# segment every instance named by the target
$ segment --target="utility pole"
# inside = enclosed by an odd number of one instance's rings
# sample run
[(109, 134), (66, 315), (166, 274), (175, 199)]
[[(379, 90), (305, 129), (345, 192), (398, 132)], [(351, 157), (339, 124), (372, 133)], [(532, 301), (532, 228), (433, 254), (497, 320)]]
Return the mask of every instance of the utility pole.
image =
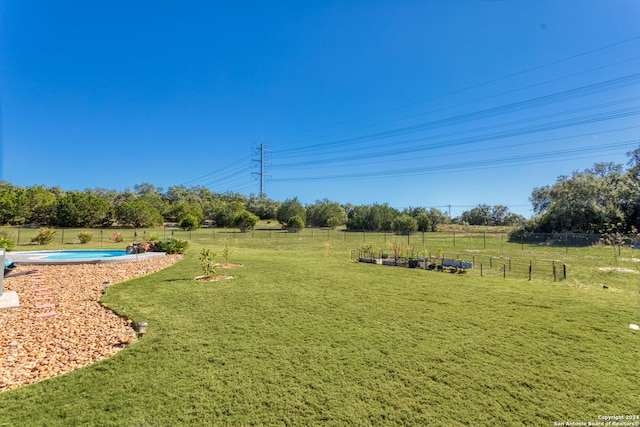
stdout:
[(259, 196), (265, 196), (264, 187), (264, 176), (272, 176), (265, 173), (265, 165), (271, 163), (265, 161), (265, 152), (269, 152), (272, 150), (267, 150), (264, 145), (265, 144), (260, 144), (259, 148), (255, 148), (260, 154), (260, 160), (253, 159), (251, 163), (258, 163), (260, 166), (260, 172), (253, 172), (252, 175), (259, 175), (260, 181), (260, 191)]

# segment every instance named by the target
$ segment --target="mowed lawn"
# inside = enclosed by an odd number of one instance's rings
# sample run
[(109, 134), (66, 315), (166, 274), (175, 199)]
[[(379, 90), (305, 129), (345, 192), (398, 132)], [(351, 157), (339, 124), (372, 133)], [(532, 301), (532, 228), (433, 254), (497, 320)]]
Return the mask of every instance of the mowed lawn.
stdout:
[[(630, 323), (640, 323), (640, 275), (599, 273), (594, 248), (572, 249), (566, 256), (578, 277), (560, 281), (503, 277), (497, 273), (481, 277), (476, 269), (460, 275), (351, 262), (349, 249), (359, 247), (357, 242), (334, 239), (327, 243), (320, 234), (272, 238), (240, 238), (230, 240), (237, 251), (230, 259), (245, 266), (219, 272), (235, 276), (232, 280), (209, 283), (195, 282), (193, 278), (201, 273), (196, 256), (203, 246), (221, 251), (221, 239), (193, 239), (185, 260), (162, 272), (113, 286), (104, 301), (116, 310), (149, 324), (148, 334), (112, 358), (54, 379), (0, 394), (0, 426), (36, 426), (317, 425), (552, 425), (556, 422), (595, 422), (600, 415), (640, 415), (640, 334), (628, 328)], [(554, 258), (553, 250), (504, 244), (499, 250), (527, 252), (528, 256)], [(604, 290), (601, 283), (613, 284)]]

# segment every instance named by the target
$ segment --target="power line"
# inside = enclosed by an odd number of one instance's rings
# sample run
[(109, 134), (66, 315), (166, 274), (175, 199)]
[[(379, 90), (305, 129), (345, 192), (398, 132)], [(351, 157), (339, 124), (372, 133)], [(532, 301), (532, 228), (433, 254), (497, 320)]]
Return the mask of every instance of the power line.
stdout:
[[(636, 36), (585, 51), (540, 65), (492, 79), (476, 84), (442, 94), (399, 106), (390, 108), (373, 113), (364, 115), (332, 124), (315, 128), (309, 131), (315, 131), (333, 127), (363, 119), (378, 116), (393, 111), (409, 107), (444, 98), (474, 89), (522, 75), (569, 61), (601, 51), (609, 49), (635, 41), (640, 40), (640, 36)], [(291, 138), (296, 135), (292, 135), (284, 138)], [(597, 70), (606, 66), (594, 68)]]
[(588, 153), (601, 153), (605, 150), (625, 150), (638, 145), (638, 140), (632, 140), (611, 144), (544, 152), (517, 156), (509, 156), (497, 158), (448, 164), (431, 165), (385, 171), (366, 172), (316, 176), (303, 176), (277, 179), (278, 182), (291, 181), (313, 181), (336, 180), (345, 180), (369, 178), (390, 177), (420, 175), (448, 172), (456, 172), (490, 168), (505, 167), (553, 162), (568, 158), (587, 158), (593, 155)]
[(297, 155), (326, 149), (330, 147), (338, 147), (349, 144), (376, 140), (418, 132), (445, 126), (464, 123), (469, 121), (489, 118), (497, 115), (515, 112), (531, 108), (545, 106), (553, 103), (571, 100), (586, 96), (622, 88), (640, 83), (640, 72), (630, 75), (572, 89), (492, 108), (427, 122), (379, 132), (303, 147), (280, 150), (286, 155)]
[[(492, 130), (517, 124), (524, 124), (577, 113), (640, 100), (640, 96), (570, 110), (566, 110), (561, 113), (554, 113), (481, 127), (437, 135), (429, 136), (429, 145), (420, 144), (407, 145), (406, 143), (419, 142), (424, 143), (424, 137), (394, 143), (392, 148), (375, 149), (365, 152), (357, 148), (340, 151), (341, 156), (337, 157), (310, 160), (298, 162), (282, 163), (278, 167), (294, 168), (299, 167), (312, 167), (317, 164), (325, 167), (330, 163), (347, 162), (351, 160), (360, 160), (374, 158), (383, 158), (387, 160), (393, 156), (397, 156), (405, 151), (410, 151), (415, 158), (415, 152), (437, 149), (446, 144), (447, 147), (472, 143), (474, 142), (465, 142), (465, 138), (441, 140), (446, 137), (468, 134), (480, 131)], [(595, 117), (602, 121), (610, 119), (610, 113), (617, 117), (615, 111), (622, 112), (624, 110), (615, 110), (608, 112), (602, 112), (595, 115), (581, 116), (586, 120), (591, 120)], [(484, 134), (478, 142), (483, 142), (491, 139), (491, 134)], [(564, 137), (551, 140), (565, 139)], [(513, 132), (507, 136), (514, 136)], [(526, 143), (530, 145), (534, 143)]]

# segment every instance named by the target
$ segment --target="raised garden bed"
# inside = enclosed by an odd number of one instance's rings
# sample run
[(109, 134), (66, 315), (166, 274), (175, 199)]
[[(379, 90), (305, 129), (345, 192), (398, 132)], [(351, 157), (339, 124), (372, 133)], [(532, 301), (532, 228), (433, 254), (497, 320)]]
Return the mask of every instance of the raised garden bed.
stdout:
[(473, 268), (473, 262), (451, 259), (447, 259), (432, 257), (421, 257), (417, 259), (399, 259), (383, 258), (372, 256), (359, 256), (359, 262), (372, 263), (382, 265), (403, 267), (416, 268), (440, 271), (448, 270), (449, 271), (459, 272), (468, 269)]

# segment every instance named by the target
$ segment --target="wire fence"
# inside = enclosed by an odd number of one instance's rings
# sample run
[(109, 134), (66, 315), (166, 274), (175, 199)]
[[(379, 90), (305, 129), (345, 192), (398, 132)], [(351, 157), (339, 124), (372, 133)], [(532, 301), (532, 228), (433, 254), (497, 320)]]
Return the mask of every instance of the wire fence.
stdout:
[[(358, 231), (322, 228), (306, 228), (294, 232), (275, 227), (244, 230), (236, 228), (201, 228), (194, 230), (186, 230), (170, 225), (156, 228), (53, 228), (55, 232), (51, 245), (81, 244), (79, 234), (84, 233), (93, 235), (90, 244), (112, 248), (118, 245), (157, 239), (175, 238), (205, 244), (220, 242), (226, 239), (238, 240), (253, 239), (277, 241), (277, 245), (303, 241), (329, 242), (350, 252), (353, 259), (360, 258), (359, 248), (366, 246), (377, 247), (380, 252), (392, 253), (392, 246), (402, 246), (415, 255), (428, 259), (431, 265), (442, 265), (438, 271), (457, 272), (453, 266), (444, 264), (443, 260), (461, 261), (473, 264), (471, 268), (464, 268), (465, 273), (485, 277), (515, 278), (533, 280), (562, 280), (569, 274), (567, 265), (557, 259), (565, 259), (565, 253), (573, 247), (605, 245), (601, 234), (547, 233), (525, 233), (511, 237), (506, 233), (450, 231), (442, 232), (419, 232), (401, 235), (389, 232)], [(37, 227), (0, 227), (0, 231), (14, 241), (17, 250), (32, 246), (31, 238), (39, 232)], [(624, 255), (633, 259), (634, 251), (640, 248), (636, 236), (629, 235), (619, 240), (624, 242)], [(611, 246), (619, 257), (623, 245)], [(542, 257), (557, 256), (555, 260)]]
[[(87, 233), (92, 235), (92, 241), (104, 243), (120, 238), (126, 241), (141, 241), (153, 238), (178, 238), (183, 240), (229, 238), (239, 239), (246, 238), (278, 238), (283, 239), (295, 237), (309, 239), (336, 240), (360, 244), (369, 243), (385, 245), (395, 241), (401, 241), (408, 246), (422, 247), (463, 248), (469, 250), (500, 249), (506, 245), (520, 244), (523, 251), (525, 245), (549, 246), (570, 248), (606, 244), (603, 234), (556, 233), (519, 233), (511, 235), (504, 233), (451, 231), (447, 232), (418, 232), (402, 235), (391, 232), (375, 232), (364, 230), (350, 230), (309, 227), (293, 232), (280, 228), (261, 228), (245, 230), (234, 228), (201, 228), (194, 230), (186, 230), (170, 225), (156, 228), (72, 228), (50, 227), (56, 231), (53, 243), (67, 244), (78, 242), (78, 233)], [(25, 245), (30, 243), (30, 239), (38, 232), (38, 228), (30, 227), (7, 226), (0, 228), (4, 233), (12, 237), (17, 245)], [(620, 235), (619, 240), (622, 245), (640, 248), (640, 237), (636, 235)]]
[(472, 274), (482, 277), (500, 277), (504, 279), (511, 278), (534, 280), (549, 280), (558, 281), (567, 279), (568, 269), (564, 262), (553, 260), (475, 254), (461, 257), (459, 254), (445, 253), (436, 256), (431, 254), (415, 256), (392, 254), (385, 252), (373, 252), (361, 249), (359, 250), (352, 250), (350, 256), (352, 261), (356, 261), (381, 265), (412, 268), (442, 272), (462, 274)]

